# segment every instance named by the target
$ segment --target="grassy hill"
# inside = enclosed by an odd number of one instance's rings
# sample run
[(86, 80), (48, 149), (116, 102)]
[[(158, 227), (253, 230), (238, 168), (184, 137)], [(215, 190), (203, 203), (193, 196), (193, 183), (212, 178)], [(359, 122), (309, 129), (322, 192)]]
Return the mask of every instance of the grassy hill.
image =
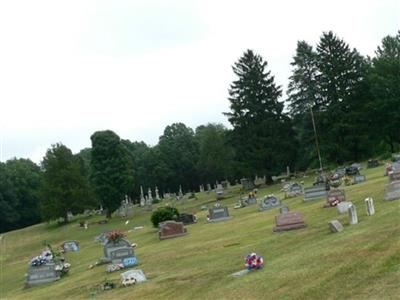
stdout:
[[(384, 187), (388, 179), (383, 176), (383, 167), (362, 171), (367, 177), (367, 182), (345, 188), (347, 199), (356, 204), (360, 224), (349, 226), (347, 214), (339, 215), (336, 208), (322, 208), (325, 199), (304, 203), (302, 197), (282, 200), (291, 210), (303, 212), (308, 228), (280, 233), (271, 233), (275, 223), (274, 218), (279, 212), (278, 208), (259, 213), (257, 205), (234, 211), (233, 206), (237, 200), (238, 187), (233, 187), (231, 191), (235, 196), (221, 202), (228, 206), (233, 219), (223, 222), (207, 224), (205, 211), (200, 211), (200, 206), (205, 203), (213, 203), (216, 195), (204, 193), (198, 194), (198, 200), (187, 200), (185, 207), (177, 206), (181, 212), (197, 212), (199, 223), (187, 226), (189, 234), (183, 237), (160, 241), (156, 229), (151, 226), (149, 213), (136, 211), (129, 224), (125, 225), (126, 219), (115, 218), (105, 225), (91, 225), (87, 231), (79, 227), (77, 221), (65, 226), (59, 227), (54, 224), (42, 224), (4, 234), (1, 241), (0, 298), (5, 299), (240, 299), (400, 299), (400, 201), (383, 201)], [(104, 254), (101, 245), (94, 242), (94, 237), (102, 232), (111, 229), (120, 229), (126, 232), (128, 241), (139, 244), (135, 251), (140, 263), (140, 267), (150, 280), (139, 285), (102, 292), (92, 293), (105, 279), (119, 281), (121, 271), (107, 274), (105, 265), (88, 270), (88, 265), (93, 263)], [(67, 261), (72, 264), (70, 273), (57, 282), (24, 289), (24, 277), (31, 257), (38, 255), (43, 248), (42, 243), (45, 239), (55, 247), (70, 238), (80, 241), (81, 251), (66, 254)], [(237, 278), (228, 275), (244, 268), (244, 256), (250, 252), (256, 252), (264, 257), (265, 268)], [(344, 226), (344, 231), (336, 234), (329, 233), (328, 222), (337, 218)], [(370, 217), (366, 215), (364, 199), (369, 196), (374, 198), (376, 214)], [(283, 199), (279, 184), (259, 190), (259, 199), (266, 194), (275, 193)], [(136, 226), (144, 226), (142, 230), (127, 231)], [(310, 177), (305, 180), (307, 187), (314, 179)], [(102, 217), (91, 217), (88, 222), (94, 222)]]

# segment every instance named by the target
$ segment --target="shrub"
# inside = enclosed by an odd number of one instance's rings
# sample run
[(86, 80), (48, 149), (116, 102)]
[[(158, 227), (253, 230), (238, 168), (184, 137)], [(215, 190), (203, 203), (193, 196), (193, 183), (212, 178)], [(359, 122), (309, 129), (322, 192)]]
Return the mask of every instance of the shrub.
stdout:
[(151, 217), (151, 221), (154, 227), (158, 228), (159, 223), (169, 220), (177, 220), (179, 213), (177, 209), (172, 207), (161, 207), (163, 208), (159, 208), (154, 212), (153, 213)]

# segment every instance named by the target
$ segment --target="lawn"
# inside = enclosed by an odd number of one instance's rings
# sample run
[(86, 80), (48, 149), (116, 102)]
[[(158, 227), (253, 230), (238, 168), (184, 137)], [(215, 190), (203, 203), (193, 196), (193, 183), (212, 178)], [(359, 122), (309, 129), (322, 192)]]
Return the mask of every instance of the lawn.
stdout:
[[(290, 210), (302, 212), (308, 225), (303, 229), (280, 233), (272, 233), (278, 209), (259, 212), (256, 205), (237, 210), (232, 209), (238, 198), (239, 187), (232, 187), (229, 191), (233, 196), (222, 201), (229, 209), (232, 219), (222, 222), (207, 224), (206, 219), (207, 212), (200, 210), (201, 205), (207, 203), (211, 205), (215, 200), (215, 194), (197, 193), (198, 198), (176, 206), (182, 212), (197, 212), (198, 223), (186, 226), (189, 234), (183, 237), (160, 241), (156, 229), (151, 226), (149, 212), (142, 212), (137, 207), (127, 226), (126, 219), (115, 217), (106, 225), (93, 224), (86, 230), (78, 227), (78, 219), (68, 225), (59, 227), (55, 224), (41, 224), (3, 234), (1, 242), (0, 265), (0, 299), (7, 299), (234, 299), (400, 299), (400, 201), (383, 201), (384, 187), (388, 180), (383, 174), (383, 167), (361, 171), (367, 178), (366, 182), (344, 188), (347, 198), (357, 206), (359, 224), (349, 225), (348, 214), (338, 215), (336, 208), (322, 208), (325, 200), (317, 200), (305, 203), (302, 196), (284, 200), (280, 185), (273, 185), (259, 190), (258, 199), (267, 194), (275, 193)], [(121, 271), (108, 274), (104, 265), (89, 269), (87, 267), (103, 255), (102, 246), (94, 241), (94, 237), (102, 232), (111, 229), (119, 229), (125, 232), (128, 240), (138, 244), (135, 252), (140, 262), (139, 266), (146, 274), (148, 281), (139, 285), (107, 291), (95, 291), (106, 280), (119, 281)], [(74, 253), (66, 253), (66, 260), (72, 264), (70, 273), (57, 282), (24, 289), (24, 276), (31, 258), (39, 254), (43, 247), (43, 241), (47, 241), (56, 246), (71, 238), (80, 241), (81, 251)], [(244, 268), (244, 256), (250, 252), (256, 252), (264, 257), (265, 268), (240, 277), (228, 276)], [(328, 221), (338, 219), (344, 226), (344, 231), (334, 234), (329, 231)], [(364, 200), (367, 196), (374, 199), (376, 215), (367, 216)], [(87, 221), (94, 222), (103, 218), (96, 215)], [(135, 226), (144, 226), (143, 229), (127, 232)], [(306, 186), (310, 185), (313, 178), (304, 178)]]

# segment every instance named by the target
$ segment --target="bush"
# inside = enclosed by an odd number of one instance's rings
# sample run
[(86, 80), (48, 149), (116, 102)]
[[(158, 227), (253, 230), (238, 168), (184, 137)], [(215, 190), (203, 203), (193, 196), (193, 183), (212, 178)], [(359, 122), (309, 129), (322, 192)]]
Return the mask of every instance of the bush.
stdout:
[(154, 212), (153, 213), (151, 217), (151, 221), (154, 227), (158, 228), (159, 223), (169, 220), (177, 220), (179, 213), (177, 209), (172, 207), (161, 207), (163, 208), (159, 208)]

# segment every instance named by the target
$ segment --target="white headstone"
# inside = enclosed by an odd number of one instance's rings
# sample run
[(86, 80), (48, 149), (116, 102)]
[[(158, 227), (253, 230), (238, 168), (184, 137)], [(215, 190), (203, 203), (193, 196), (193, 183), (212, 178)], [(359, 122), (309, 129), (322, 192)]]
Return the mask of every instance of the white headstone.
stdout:
[(155, 188), (155, 196), (158, 201), (160, 199), (159, 195), (159, 191), (157, 185)]
[(370, 197), (369, 197), (365, 199), (367, 214), (369, 216), (370, 216), (375, 214), (374, 204), (373, 203), (373, 199)]
[(143, 189), (141, 185), (140, 188), (141, 192), (140, 201), (140, 206), (143, 207), (144, 207), (146, 203), (146, 199), (144, 197)]
[(348, 201), (343, 201), (343, 202), (338, 203), (336, 207), (339, 213), (342, 214), (347, 213), (350, 206), (351, 204), (352, 206), (352, 202)]
[(353, 204), (349, 206), (349, 211), (348, 209), (349, 215), (349, 221), (350, 225), (353, 225), (358, 223), (358, 218), (356, 208), (354, 204)]

